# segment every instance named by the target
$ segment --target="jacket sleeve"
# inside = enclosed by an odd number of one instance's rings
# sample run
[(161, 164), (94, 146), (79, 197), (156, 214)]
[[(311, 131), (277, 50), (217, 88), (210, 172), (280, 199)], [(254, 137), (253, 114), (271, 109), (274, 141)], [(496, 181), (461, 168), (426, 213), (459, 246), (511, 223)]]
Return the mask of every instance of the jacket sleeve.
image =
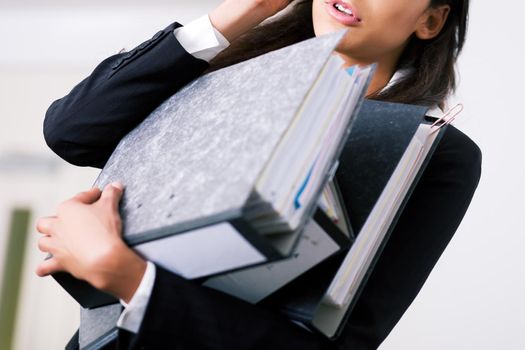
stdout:
[(241, 349), (331, 349), (335, 348), (331, 342), (294, 324), (278, 314), (240, 300), (223, 293), (197, 285), (158, 266), (151, 296), (139, 331), (131, 344), (130, 349), (226, 349), (230, 350)]
[(173, 33), (174, 29), (183, 26), (175, 22), (129, 52), (114, 55), (101, 62), (90, 75), (73, 88), (69, 94), (53, 102), (46, 112), (43, 129), (46, 142), (51, 149), (66, 161), (76, 165), (102, 168), (121, 139), (144, 119), (161, 103), (204, 72), (209, 66), (208, 62), (194, 57), (183, 48)]

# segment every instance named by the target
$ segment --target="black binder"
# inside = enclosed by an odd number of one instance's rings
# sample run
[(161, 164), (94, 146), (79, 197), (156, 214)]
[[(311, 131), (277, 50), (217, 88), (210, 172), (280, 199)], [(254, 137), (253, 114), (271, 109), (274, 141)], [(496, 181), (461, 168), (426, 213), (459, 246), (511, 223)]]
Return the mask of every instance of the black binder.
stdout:
[(308, 223), (292, 256), (288, 259), (238, 270), (239, 271), (218, 275), (203, 282), (204, 286), (224, 292), (237, 298), (254, 304), (272, 294), (303, 274), (329, 258), (343, 251), (347, 251), (355, 239), (352, 230), (343, 231), (322, 209), (318, 209)]
[[(364, 224), (375, 205), (420, 124), (431, 124), (435, 121), (425, 115), (429, 108), (418, 106), (372, 101), (368, 100), (364, 103), (340, 158), (340, 164), (336, 175), (354, 232), (359, 234)], [(380, 246), (356, 293), (346, 308), (333, 311), (338, 313), (335, 332), (331, 333), (321, 329), (313, 322), (320, 312), (324, 296), (345, 256), (342, 252), (317, 266), (261, 302), (260, 305), (281, 312), (292, 320), (300, 322), (315, 332), (319, 332), (332, 339), (337, 338), (363, 289), (369, 276), (413, 190), (446, 129), (446, 125), (439, 129), (439, 133), (394, 217)], [(323, 318), (327, 315), (323, 305)]]

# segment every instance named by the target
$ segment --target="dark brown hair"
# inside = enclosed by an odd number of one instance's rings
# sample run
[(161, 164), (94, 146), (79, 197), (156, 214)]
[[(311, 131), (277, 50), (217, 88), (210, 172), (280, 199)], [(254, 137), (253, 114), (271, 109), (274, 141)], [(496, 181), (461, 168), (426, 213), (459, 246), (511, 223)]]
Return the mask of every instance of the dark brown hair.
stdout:
[[(457, 58), (463, 47), (466, 35), (468, 15), (469, 0), (431, 0), (430, 7), (436, 7), (442, 5), (449, 5), (451, 9), (445, 26), (436, 38), (429, 40), (421, 40), (414, 36), (410, 40), (397, 65), (397, 69), (411, 68), (410, 73), (383, 92), (370, 96), (371, 98), (388, 101), (424, 105), (429, 106), (437, 104), (442, 104), (449, 94), (453, 92), (456, 87), (455, 65)], [(262, 23), (238, 38), (226, 49), (213, 59), (206, 73), (235, 64), (277, 49), (314, 37), (312, 13), (312, 0), (299, 0), (282, 14)]]

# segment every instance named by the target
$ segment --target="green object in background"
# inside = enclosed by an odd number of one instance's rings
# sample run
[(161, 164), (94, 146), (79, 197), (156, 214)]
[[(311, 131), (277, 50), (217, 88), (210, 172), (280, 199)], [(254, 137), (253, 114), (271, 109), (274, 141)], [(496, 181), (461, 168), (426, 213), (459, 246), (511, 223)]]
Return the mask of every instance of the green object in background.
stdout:
[(22, 270), (25, 253), (25, 249), (31, 213), (29, 209), (14, 209), (11, 215), (11, 219), (5, 257), (3, 276), (0, 295), (0, 349), (11, 349), (14, 336), (17, 306), (20, 293)]

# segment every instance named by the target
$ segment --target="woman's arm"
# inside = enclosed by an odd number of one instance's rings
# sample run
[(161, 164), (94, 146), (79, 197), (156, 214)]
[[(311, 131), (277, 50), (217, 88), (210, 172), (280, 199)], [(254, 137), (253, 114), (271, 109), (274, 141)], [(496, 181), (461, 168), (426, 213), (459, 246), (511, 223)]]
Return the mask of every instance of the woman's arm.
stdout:
[(120, 140), (124, 136), (144, 119), (163, 101), (192, 80), (199, 76), (208, 66), (207, 62), (196, 58), (185, 51), (173, 34), (173, 30), (181, 25), (175, 22), (150, 39), (129, 52), (112, 56), (101, 62), (91, 74), (81, 82), (66, 96), (52, 103), (46, 114), (44, 124), (44, 136), (49, 147), (65, 160), (76, 165), (85, 166), (103, 167), (112, 152)]
[[(175, 22), (147, 41), (128, 52), (111, 56), (100, 63), (90, 75), (73, 88), (71, 92), (62, 98), (53, 102), (46, 113), (44, 124), (44, 136), (49, 147), (65, 160), (73, 164), (84, 166), (103, 167), (120, 140), (151, 113), (162, 102), (204, 72), (209, 65), (205, 60), (198, 59), (187, 52), (177, 40), (173, 31), (182, 25)], [(289, 0), (226, 0), (209, 14), (213, 24), (230, 42), (246, 31), (282, 9), (288, 4)]]

